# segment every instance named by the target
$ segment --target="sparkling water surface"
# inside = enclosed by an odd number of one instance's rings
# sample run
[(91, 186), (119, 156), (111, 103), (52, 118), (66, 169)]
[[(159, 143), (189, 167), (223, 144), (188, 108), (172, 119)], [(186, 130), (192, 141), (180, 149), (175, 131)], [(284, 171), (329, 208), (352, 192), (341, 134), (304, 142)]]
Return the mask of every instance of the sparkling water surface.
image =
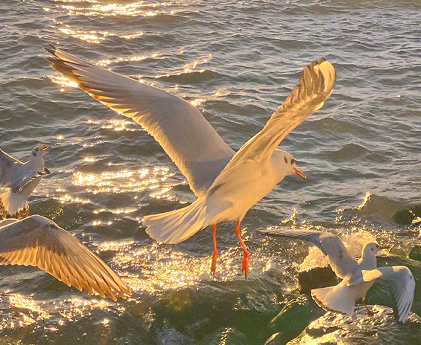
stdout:
[[(417, 1), (329, 1), (325, 0), (257, 1), (100, 1), (92, 0), (22, 1), (8, 0), (0, 2), (0, 148), (25, 162), (32, 148), (41, 142), (50, 145), (44, 159), (51, 174), (43, 179), (29, 200), (31, 213), (51, 218), (93, 250), (119, 274), (134, 294), (127, 300), (114, 301), (69, 288), (42, 271), (28, 267), (6, 266), (0, 268), (0, 344), (265, 344), (330, 344), (421, 344), (420, 295), (421, 264), (407, 256), (420, 242), (421, 200), (421, 3)], [(105, 67), (178, 95), (198, 107), (226, 142), (236, 150), (261, 129), (295, 84), (305, 64), (322, 57), (328, 59), (337, 71), (336, 89), (323, 107), (294, 130), (280, 145), (294, 156), (308, 178), (287, 177), (272, 192), (249, 211), (242, 222), (242, 236), (250, 251), (250, 274), (246, 280), (240, 272), (242, 253), (230, 222), (219, 224), (217, 236), (219, 254), (216, 278), (209, 276), (212, 251), (211, 231), (208, 227), (179, 245), (159, 245), (147, 235), (140, 222), (144, 215), (176, 209), (195, 199), (181, 173), (150, 135), (134, 122), (118, 115), (85, 94), (49, 66), (45, 49), (50, 43)], [(264, 236), (258, 230), (277, 225), (299, 229), (317, 229), (339, 234), (357, 257), (364, 243), (375, 239), (387, 248), (380, 253), (379, 265), (408, 265), (418, 284), (409, 321), (402, 325), (393, 318), (392, 301), (382, 288), (375, 286), (367, 297), (377, 312), (373, 318), (366, 315), (364, 307), (359, 307), (351, 318), (325, 312), (316, 306), (309, 295), (298, 293), (298, 272), (327, 262), (320, 251), (302, 242)]]

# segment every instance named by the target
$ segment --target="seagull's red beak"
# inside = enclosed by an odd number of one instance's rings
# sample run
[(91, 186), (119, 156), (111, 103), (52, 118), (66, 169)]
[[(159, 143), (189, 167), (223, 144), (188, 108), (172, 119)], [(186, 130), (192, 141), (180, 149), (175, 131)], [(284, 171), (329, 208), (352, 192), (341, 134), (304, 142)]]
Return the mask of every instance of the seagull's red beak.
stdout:
[(41, 151), (44, 151), (48, 149), (48, 146), (45, 144), (44, 143), (41, 149)]
[(295, 172), (295, 174), (304, 179), (306, 179), (306, 175), (300, 170), (296, 168), (294, 168)]

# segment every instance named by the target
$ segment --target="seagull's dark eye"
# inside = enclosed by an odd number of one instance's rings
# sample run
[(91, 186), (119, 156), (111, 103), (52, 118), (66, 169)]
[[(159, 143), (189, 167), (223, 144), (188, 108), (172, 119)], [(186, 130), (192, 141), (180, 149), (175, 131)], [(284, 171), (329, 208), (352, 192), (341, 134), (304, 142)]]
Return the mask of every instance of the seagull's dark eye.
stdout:
[(288, 162), (286, 156), (284, 156), (284, 160), (286, 164)]
[(291, 164), (294, 164), (295, 160), (296, 159), (291, 159)]

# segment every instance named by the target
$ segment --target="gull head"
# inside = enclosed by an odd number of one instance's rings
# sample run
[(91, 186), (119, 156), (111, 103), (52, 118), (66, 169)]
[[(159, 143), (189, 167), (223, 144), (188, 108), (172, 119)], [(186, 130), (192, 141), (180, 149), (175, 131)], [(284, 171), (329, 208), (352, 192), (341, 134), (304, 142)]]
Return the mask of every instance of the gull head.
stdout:
[(291, 175), (295, 174), (304, 179), (306, 179), (306, 175), (299, 169), (298, 169), (295, 158), (289, 153), (285, 151), (280, 150), (276, 150), (281, 153), (281, 157), (280, 157), (282, 168), (285, 172), (285, 175)]
[(32, 156), (37, 157), (41, 156), (42, 157), (43, 152), (48, 149), (48, 146), (46, 144), (42, 144), (35, 147), (34, 148), (32, 151)]
[(382, 249), (378, 243), (374, 242), (369, 242), (371, 243), (366, 244), (363, 249), (363, 257), (366, 256), (374, 256)]

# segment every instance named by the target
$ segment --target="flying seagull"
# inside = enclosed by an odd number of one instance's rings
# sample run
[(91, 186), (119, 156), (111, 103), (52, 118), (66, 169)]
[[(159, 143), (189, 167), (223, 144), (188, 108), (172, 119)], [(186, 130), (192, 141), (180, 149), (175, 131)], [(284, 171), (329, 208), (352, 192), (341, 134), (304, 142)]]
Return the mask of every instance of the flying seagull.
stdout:
[(73, 286), (80, 290), (85, 289), (92, 295), (95, 290), (102, 297), (108, 296), (116, 302), (116, 294), (125, 299), (131, 292), (116, 274), (97, 256), (68, 232), (61, 228), (53, 221), (38, 215), (33, 215), (21, 220), (11, 219), (0, 221), (0, 265), (21, 265), (38, 267), (69, 286)]
[[(377, 267), (376, 253), (382, 248), (377, 243), (371, 242), (365, 245), (362, 251), (362, 256), (358, 261), (353, 258), (347, 250), (338, 236), (329, 233), (317, 231), (301, 231), (272, 228), (260, 231), (266, 234), (300, 239), (316, 245), (329, 259), (330, 264), (333, 270), (342, 281), (336, 286), (321, 288), (311, 290), (311, 295), (318, 305), (324, 309), (349, 315), (353, 314), (355, 303), (359, 298), (365, 299), (366, 294), (377, 280), (385, 284), (395, 301), (397, 318), (401, 322), (405, 322), (410, 312), (414, 296), (415, 286), (415, 280), (410, 270), (405, 266)], [(366, 305), (367, 313), (371, 312)]]
[(48, 50), (53, 56), (48, 57), (52, 67), (71, 80), (76, 82), (80, 88), (102, 103), (119, 113), (134, 120), (146, 129), (159, 143), (184, 175), (197, 198), (191, 205), (180, 209), (160, 214), (144, 216), (143, 221), (147, 233), (158, 242), (175, 244), (185, 240), (206, 226), (212, 225), (213, 250), (211, 274), (215, 275), (217, 254), (216, 241), (216, 224), (222, 221), (235, 221), (235, 233), (243, 250), (242, 270), (247, 277), (249, 269), (249, 254), (240, 234), (240, 223), (247, 211), (270, 191), (287, 175), (292, 174), (305, 178), (304, 173), (299, 170), (292, 155), (277, 148), (281, 141), (298, 125), (313, 112), (320, 108), (332, 92), (335, 81), (335, 70), (329, 62), (322, 58), (305, 67), (296, 87), (292, 90), (291, 94), (275, 112), (261, 131), (242, 146), (238, 152), (233, 151), (224, 141), (207, 121), (197, 108), (178, 97), (164, 91), (100, 67), (88, 61), (51, 46)]
[(31, 152), (29, 160), (25, 163), (19, 161), (0, 149), (0, 189), (6, 190), (0, 196), (0, 213), (3, 218), (22, 218), (29, 215), (28, 200), (29, 195), (39, 183), (42, 176), (50, 173), (48, 169), (44, 167), (44, 162), (43, 155), (44, 151), (48, 149), (48, 145), (37, 145)]

